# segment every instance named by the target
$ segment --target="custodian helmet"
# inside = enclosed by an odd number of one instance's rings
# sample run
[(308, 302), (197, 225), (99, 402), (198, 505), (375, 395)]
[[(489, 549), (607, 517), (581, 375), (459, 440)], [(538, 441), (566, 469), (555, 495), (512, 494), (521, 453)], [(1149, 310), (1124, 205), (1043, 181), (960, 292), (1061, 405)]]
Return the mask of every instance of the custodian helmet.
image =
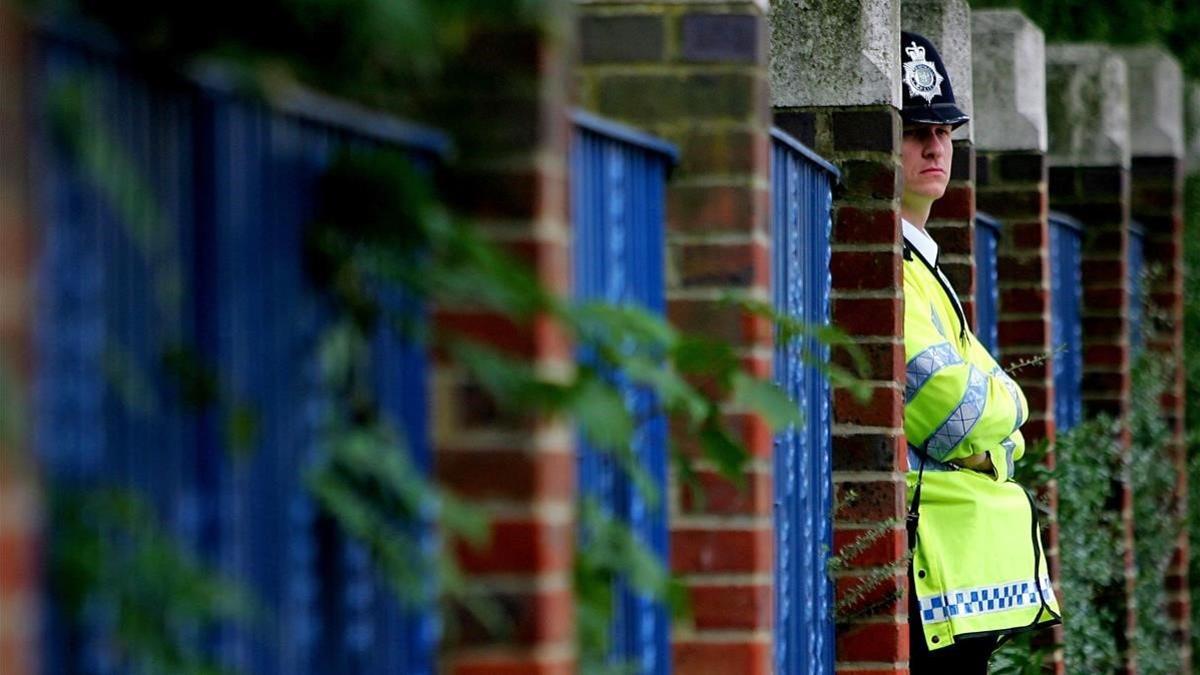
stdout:
[(920, 34), (903, 31), (901, 35), (901, 54), (903, 101), (901, 115), (905, 123), (930, 124), (946, 124), (957, 127), (969, 121), (969, 117), (957, 106), (948, 73), (939, 54), (931, 42)]

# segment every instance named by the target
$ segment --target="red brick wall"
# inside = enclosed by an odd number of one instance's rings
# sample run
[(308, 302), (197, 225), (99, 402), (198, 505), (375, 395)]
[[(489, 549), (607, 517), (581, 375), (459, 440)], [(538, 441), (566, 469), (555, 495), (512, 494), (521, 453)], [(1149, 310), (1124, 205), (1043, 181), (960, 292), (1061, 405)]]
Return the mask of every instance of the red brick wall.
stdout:
[[(1181, 517), (1186, 518), (1187, 464), (1184, 418), (1183, 317), (1182, 207), (1184, 173), (1181, 159), (1171, 157), (1133, 157), (1131, 171), (1131, 213), (1145, 228), (1145, 269), (1158, 272), (1150, 278), (1150, 301), (1157, 319), (1146, 316), (1144, 322), (1154, 321), (1152, 342), (1147, 347), (1170, 357), (1176, 367), (1162, 401), (1171, 430), (1171, 451), (1179, 478), (1176, 494)], [(1191, 672), (1190, 613), (1191, 600), (1188, 590), (1188, 541), (1185, 527), (1180, 533), (1175, 556), (1168, 571), (1167, 585), (1170, 593), (1170, 612), (1177, 625), (1176, 635), (1184, 660), (1184, 672)]]
[[(843, 185), (835, 191), (832, 263), (832, 311), (834, 324), (853, 336), (866, 352), (872, 397), (863, 405), (843, 391), (834, 392), (834, 483), (839, 495), (853, 491), (859, 496), (835, 515), (835, 551), (885, 521), (902, 522), (905, 511), (906, 445), (903, 434), (903, 404), (904, 358), (901, 239), (898, 215), (900, 122), (898, 112), (889, 106), (844, 108), (776, 109), (776, 124), (843, 169)], [(839, 627), (837, 639), (838, 672), (856, 674), (906, 672), (908, 656), (906, 572), (900, 571), (865, 600), (883, 604)], [(879, 542), (836, 574), (839, 596), (870, 572), (902, 558), (907, 548), (904, 526), (896, 525)]]
[[(981, 152), (977, 154), (977, 204), (980, 209), (1002, 220), (998, 260), (1000, 365), (1004, 367), (1047, 354), (1052, 350), (1050, 262), (1046, 157), (1042, 152)], [(1053, 442), (1055, 438), (1053, 361), (1053, 357), (1040, 363), (1024, 367), (1012, 375), (1025, 392), (1029, 407), (1029, 417), (1021, 429), (1028, 447), (1044, 439)], [(1057, 486), (1052, 482), (1041, 494), (1051, 506), (1051, 516), (1042, 523), (1044, 548), (1056, 586), (1060, 578), (1057, 512)], [(1060, 648), (1053, 656), (1054, 672), (1065, 672)], [(1062, 645), (1062, 628), (1056, 626), (1051, 637), (1057, 645)], [(1053, 468), (1056, 458), (1052, 447), (1046, 458), (1047, 467)]]
[[(1121, 420), (1128, 419), (1131, 398), (1129, 287), (1127, 269), (1130, 209), (1130, 171), (1122, 166), (1102, 167), (1051, 167), (1049, 171), (1049, 194), (1051, 207), (1080, 219), (1084, 227), (1082, 263), (1083, 293), (1083, 401), (1086, 418), (1103, 412)], [(1133, 669), (1129, 640), (1134, 625), (1133, 596), (1134, 583), (1132, 497), (1127, 479), (1114, 486), (1114, 503), (1118, 505), (1124, 532), (1125, 560), (1125, 582), (1123, 588), (1113, 589), (1111, 605), (1118, 616), (1127, 618), (1115, 637), (1129, 669)], [(1128, 426), (1121, 429), (1119, 441), (1127, 457), (1131, 445)]]
[(975, 148), (970, 140), (955, 140), (953, 158), (949, 183), (943, 197), (934, 203), (926, 225), (931, 235), (939, 244), (939, 265), (945, 273), (962, 301), (964, 310), (973, 328), (977, 327), (974, 311), (975, 306), (974, 218), (976, 207)]
[[(35, 236), (28, 179), (25, 74), (28, 43), (25, 28), (11, 4), (0, 4), (0, 379), (16, 388), (15, 394), (28, 403), (33, 365), (32, 324)], [(0, 423), (0, 669), (7, 675), (23, 675), (37, 672), (38, 576), (40, 499), (26, 435), (18, 428), (5, 429)], [(20, 401), (6, 399), (0, 403), (17, 422), (23, 422)]]
[[(482, 550), (459, 548), (470, 591), (499, 600), (514, 630), (504, 635), (491, 635), (467, 619), (444, 649), (442, 671), (455, 675), (513, 673), (555, 675), (574, 672), (574, 624), (571, 583), (574, 534), (574, 462), (572, 429), (563, 420), (506, 416), (471, 382), (459, 366), (441, 357), (434, 366), (433, 424), (437, 471), (447, 486), (485, 510), (491, 522), (490, 543)], [(568, 56), (553, 30), (499, 28), (473, 33), (463, 58), (448, 67), (438, 125), (454, 137), (457, 155), (445, 184), (452, 188), (451, 203), (477, 224), (484, 234), (512, 250), (529, 263), (546, 289), (566, 295), (569, 291), (569, 228), (566, 179), (569, 126), (567, 111)], [(509, 320), (474, 307), (437, 307), (437, 327), (484, 338), (546, 372), (565, 372), (573, 366), (573, 351), (561, 331), (540, 318), (515, 327)]]
[[(770, 301), (769, 142), (770, 114), (767, 102), (766, 46), (767, 30), (763, 9), (756, 2), (611, 2), (580, 4), (579, 96), (582, 107), (646, 130), (677, 144), (682, 155), (667, 192), (667, 297), (669, 320), (683, 330), (733, 342), (748, 368), (766, 378), (771, 374), (772, 329), (768, 323), (719, 302), (723, 293)], [(772, 575), (773, 561), (771, 435), (760, 419), (736, 415), (731, 416), (752, 456), (746, 492), (741, 494), (707, 467), (699, 472), (707, 498), (703, 506), (673, 485), (671, 497), (671, 567), (686, 583), (693, 610), (693, 624), (673, 626), (675, 673), (767, 673), (771, 671)], [(685, 451), (695, 445), (678, 429), (674, 438)]]

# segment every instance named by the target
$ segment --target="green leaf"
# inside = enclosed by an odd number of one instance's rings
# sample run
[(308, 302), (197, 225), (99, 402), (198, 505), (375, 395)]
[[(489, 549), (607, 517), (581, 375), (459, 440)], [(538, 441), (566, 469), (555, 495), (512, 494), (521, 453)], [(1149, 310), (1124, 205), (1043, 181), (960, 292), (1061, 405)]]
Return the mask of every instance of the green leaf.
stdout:
[(693, 422), (699, 422), (707, 413), (708, 401), (666, 364), (646, 358), (631, 357), (620, 362), (619, 367), (633, 381), (650, 387), (655, 393), (664, 409), (670, 412), (681, 414)]
[(697, 475), (692, 459), (679, 450), (678, 446), (672, 439), (668, 437), (669, 453), (674, 471), (674, 477), (678, 483), (681, 494), (685, 492), (691, 497), (697, 511), (702, 512), (706, 510), (707, 494)]
[(745, 481), (744, 468), (749, 458), (749, 454), (744, 446), (736, 442), (717, 420), (718, 415), (714, 413), (707, 418), (699, 430), (699, 437), (705, 456), (714, 463), (720, 473), (726, 478), (734, 482), (740, 487), (744, 487)]
[(524, 360), (507, 355), (494, 348), (469, 340), (452, 340), (449, 346), (449, 351), (457, 362), (464, 366), (481, 386), (492, 396), (496, 403), (506, 410), (527, 414), (556, 412), (571, 404), (581, 393), (561, 383), (548, 380), (541, 376)]
[(719, 383), (727, 384), (732, 374), (740, 369), (740, 362), (736, 355), (732, 346), (728, 343), (701, 337), (685, 335), (679, 341), (671, 355), (678, 371), (686, 375), (707, 375), (715, 377)]
[(471, 505), (446, 492), (442, 491), (439, 497), (439, 520), (445, 530), (463, 539), (477, 549), (487, 546), (489, 533), (489, 522), (486, 512), (477, 506)]
[(253, 450), (257, 442), (260, 429), (258, 412), (253, 408), (246, 405), (235, 405), (229, 412), (226, 428), (226, 436), (227, 444), (233, 454), (237, 456), (245, 457)]
[(733, 376), (733, 385), (732, 400), (735, 405), (762, 415), (774, 432), (778, 432), (790, 426), (803, 424), (803, 415), (799, 408), (787, 395), (784, 391), (772, 382), (756, 378), (740, 370)]
[(659, 316), (639, 307), (631, 305), (615, 305), (603, 302), (587, 302), (567, 310), (566, 320), (574, 325), (580, 340), (607, 346), (614, 349), (631, 348), (637, 353), (657, 351), (661, 354), (669, 350), (678, 338), (677, 332)]
[(572, 398), (570, 409), (584, 434), (590, 442), (599, 447), (610, 449), (628, 446), (632, 439), (634, 428), (633, 420), (628, 410), (626, 402), (619, 390), (595, 377), (587, 377), (581, 380)]

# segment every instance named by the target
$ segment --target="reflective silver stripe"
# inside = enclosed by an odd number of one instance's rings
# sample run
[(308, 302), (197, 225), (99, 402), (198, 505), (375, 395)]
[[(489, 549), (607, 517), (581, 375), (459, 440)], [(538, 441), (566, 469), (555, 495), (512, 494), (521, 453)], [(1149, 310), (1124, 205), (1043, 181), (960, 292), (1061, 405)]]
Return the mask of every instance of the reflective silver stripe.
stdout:
[(969, 366), (967, 386), (959, 403), (947, 418), (929, 438), (926, 444), (928, 455), (940, 460), (945, 458), (953, 449), (959, 445), (979, 420), (986, 406), (988, 381), (986, 376), (973, 366)]
[(937, 372), (947, 366), (960, 364), (964, 361), (947, 341), (930, 346), (908, 361), (906, 369), (905, 403), (911, 402), (927, 381)]
[(932, 596), (919, 598), (922, 623), (929, 624), (943, 622), (956, 618), (980, 615), (1028, 607), (1040, 607), (1041, 599), (1037, 586), (1041, 585), (1041, 592), (1052, 602), (1054, 595), (1050, 579), (1043, 575), (1037, 585), (1030, 579), (995, 585), (948, 591)]
[(1012, 478), (1015, 469), (1014, 456), (1016, 446), (1015, 442), (1010, 439), (1012, 438), (1007, 438), (1001, 441), (1001, 446), (1005, 449), (1006, 453), (1007, 477)]
[[(928, 472), (953, 471), (959, 470), (957, 466), (930, 458), (926, 458), (924, 462), (924, 470)], [(921, 460), (920, 451), (911, 444), (908, 444), (908, 465), (910, 471), (918, 471), (921, 466)]]
[(997, 365), (990, 374), (999, 378), (1007, 390), (1013, 402), (1016, 413), (1015, 421), (1013, 429), (1017, 429), (1023, 424), (1024, 418), (1020, 401), (1020, 396), (1017, 384)]

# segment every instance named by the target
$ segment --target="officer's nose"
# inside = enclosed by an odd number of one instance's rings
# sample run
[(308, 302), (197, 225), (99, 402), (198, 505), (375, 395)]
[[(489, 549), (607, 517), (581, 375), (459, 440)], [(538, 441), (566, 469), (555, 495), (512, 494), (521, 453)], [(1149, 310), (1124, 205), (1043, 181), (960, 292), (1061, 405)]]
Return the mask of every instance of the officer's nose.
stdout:
[(936, 133), (929, 133), (924, 139), (924, 154), (926, 158), (935, 159), (941, 158), (945, 152), (942, 144)]

